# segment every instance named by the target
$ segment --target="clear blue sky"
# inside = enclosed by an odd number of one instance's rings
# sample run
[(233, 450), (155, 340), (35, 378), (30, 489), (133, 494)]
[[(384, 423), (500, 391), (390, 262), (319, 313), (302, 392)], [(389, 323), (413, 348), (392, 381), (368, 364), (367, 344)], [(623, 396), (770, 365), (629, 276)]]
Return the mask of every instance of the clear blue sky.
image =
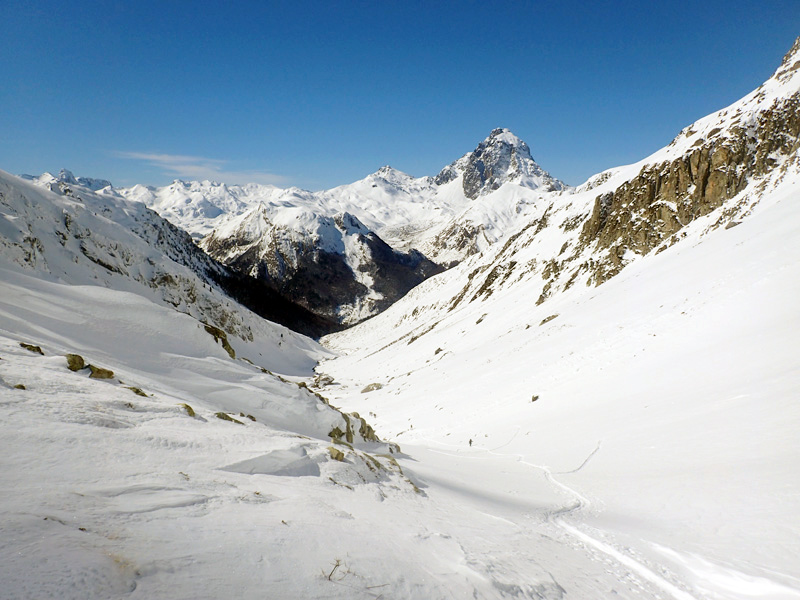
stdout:
[(387, 164), (416, 176), (430, 175), (471, 149), (495, 127), (507, 127), (527, 142), (540, 166), (573, 185), (604, 169), (636, 161), (669, 142), (683, 126), (740, 98), (769, 77), (800, 32), (800, 0), (672, 2), (470, 2), (305, 2), (221, 2), (164, 0), (70, 1), (3, 0), (0, 28), (0, 170), (35, 174), (67, 167), (77, 174), (108, 179), (118, 186), (140, 183), (162, 185), (176, 178), (211, 178), (232, 183), (257, 181), (319, 189), (352, 182)]

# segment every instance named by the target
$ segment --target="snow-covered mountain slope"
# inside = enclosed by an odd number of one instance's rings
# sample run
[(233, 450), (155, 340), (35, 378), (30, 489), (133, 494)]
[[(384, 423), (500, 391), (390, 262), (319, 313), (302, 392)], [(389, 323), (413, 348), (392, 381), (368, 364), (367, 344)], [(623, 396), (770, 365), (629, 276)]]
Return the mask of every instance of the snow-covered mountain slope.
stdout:
[(232, 295), (262, 316), (282, 323), (296, 330), (316, 336), (331, 331), (332, 323), (287, 300), (262, 283), (231, 271), (211, 258), (195, 245), (188, 235), (140, 203), (127, 201), (115, 195), (95, 194), (90, 189), (60, 181), (45, 189), (0, 171), (0, 258), (66, 283), (98, 285), (130, 291), (156, 299), (245, 339), (252, 337), (238, 315), (241, 308), (229, 299)]
[(223, 269), (195, 246), (187, 235), (140, 204), (95, 195), (87, 190), (74, 190), (62, 181), (49, 192), (13, 176), (0, 172), (0, 260), (43, 276), (72, 285), (95, 285), (133, 292), (166, 304), (245, 339), (253, 337), (239, 315), (239, 307), (230, 302), (213, 284), (215, 276), (222, 275)]
[[(415, 178), (386, 166), (361, 181), (317, 193), (252, 184), (241, 186), (202, 182), (175, 182), (161, 189), (138, 186), (122, 190), (103, 185), (103, 196), (140, 201), (197, 238), (213, 258), (268, 283), (271, 289), (325, 319), (348, 326), (380, 312), (422, 280), (441, 269), (437, 265), (451, 266), (473, 254), (482, 252), (535, 213), (542, 199), (566, 188), (532, 160), (528, 146), (506, 129), (496, 129), (472, 151), (447, 167), (436, 177)], [(46, 173), (33, 181), (48, 188), (68, 184), (96, 189), (95, 180), (76, 178), (64, 170), (56, 179)], [(326, 282), (325, 290), (317, 284), (323, 274)]]
[[(522, 531), (538, 530), (533, 520), (566, 545), (588, 549), (627, 585), (580, 591), (581, 579), (557, 580), (565, 593), (590, 598), (633, 594), (684, 599), (719, 598), (800, 598), (800, 563), (797, 558), (800, 481), (795, 463), (800, 451), (800, 410), (795, 400), (800, 389), (800, 324), (795, 302), (800, 288), (800, 245), (798, 241), (800, 172), (796, 105), (800, 87), (798, 41), (772, 79), (743, 100), (692, 125), (668, 147), (636, 164), (599, 174), (577, 190), (539, 208), (540, 214), (498, 245), (423, 283), (381, 315), (322, 341), (343, 355), (318, 368), (338, 383), (327, 389), (338, 404), (375, 415), (377, 428), (402, 444), (418, 477), (445, 498), (476, 504)], [(561, 494), (561, 507), (551, 508), (521, 478), (546, 482)], [(516, 551), (546, 568), (558, 559), (543, 559), (533, 545)], [(488, 575), (494, 565), (476, 560)], [(371, 393), (359, 393), (370, 382)]]
[[(359, 326), (325, 339), (329, 346), (348, 353), (318, 368), (338, 382), (327, 390), (337, 404), (375, 416), (376, 428), (398, 442), (413, 461), (400, 461), (429, 486), (429, 494), (482, 507), (520, 535), (545, 529), (567, 546), (588, 549), (607, 570), (619, 574), (619, 586), (581, 591), (582, 578), (556, 579), (567, 597), (625, 597), (634, 587), (646, 598), (800, 598), (799, 526), (800, 484), (796, 463), (799, 452), (800, 328), (796, 299), (800, 289), (800, 245), (797, 240), (799, 176), (795, 169), (738, 227), (701, 236), (698, 230), (665, 252), (641, 259), (598, 288), (569, 290), (536, 307), (537, 286), (525, 281), (431, 319), (427, 307), (435, 295), (451, 296), (458, 288), (448, 280), (456, 271), (434, 277), (384, 313)], [(548, 569), (559, 557), (542, 558), (532, 538), (528, 546), (514, 542), (515, 553)], [(547, 482), (560, 494), (560, 506), (549, 509), (528, 481)], [(475, 560), (472, 567), (492, 573), (491, 563)], [(369, 382), (377, 389), (365, 395), (359, 392)]]
[[(392, 461), (396, 447), (377, 441), (371, 429), (356, 415), (344, 415), (307, 388), (276, 373), (301, 379), (326, 352), (312, 341), (240, 311), (253, 335), (251, 342), (228, 336), (235, 360), (215, 338), (220, 337), (193, 318), (138, 294), (97, 285), (69, 285), (42, 277), (34, 270), (0, 266), (0, 468), (4, 483), (0, 496), (0, 573), (3, 599), (177, 598), (263, 597), (265, 587), (305, 563), (302, 582), (328, 566), (337, 543), (307, 544), (309, 519), (330, 520), (329, 536), (342, 536), (353, 487), (365, 486), (358, 494), (375, 503), (382, 493), (416, 497), (413, 485)], [(283, 584), (281, 597), (292, 597), (302, 587)]]
[(441, 269), (418, 252), (401, 253), (392, 249), (351, 214), (343, 212), (328, 218), (301, 208), (287, 208), (273, 215), (269, 208), (261, 204), (240, 217), (231, 219), (201, 241), (201, 247), (218, 260), (255, 278), (269, 282), (281, 295), (317, 314), (344, 324), (356, 323), (386, 308), (413, 287)]

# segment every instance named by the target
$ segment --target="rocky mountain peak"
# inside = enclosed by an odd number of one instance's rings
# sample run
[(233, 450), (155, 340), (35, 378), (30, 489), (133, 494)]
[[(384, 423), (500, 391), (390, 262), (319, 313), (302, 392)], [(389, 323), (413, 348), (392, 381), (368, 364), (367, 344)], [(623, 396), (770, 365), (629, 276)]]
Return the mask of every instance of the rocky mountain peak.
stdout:
[(98, 179), (83, 177), (77, 177), (70, 171), (66, 169), (62, 169), (55, 176), (48, 172), (43, 173), (37, 176), (26, 174), (20, 174), (21, 178), (32, 182), (40, 186), (60, 194), (69, 186), (79, 186), (87, 189), (91, 191), (97, 191), (112, 186), (111, 182), (103, 179)]
[(781, 64), (773, 76), (774, 79), (783, 80), (800, 69), (800, 37), (798, 37), (791, 48), (784, 57)]
[(76, 177), (71, 171), (62, 168), (55, 178), (59, 183), (63, 183), (71, 185), (76, 185), (95, 191), (113, 185), (109, 181), (102, 179), (98, 179), (83, 177)]
[(383, 166), (367, 178), (369, 180), (380, 179), (388, 183), (398, 186), (404, 186), (415, 180), (414, 177), (406, 173), (396, 169), (388, 165)]
[(376, 171), (375, 175), (386, 177), (390, 177), (394, 175), (397, 171), (389, 165), (385, 165)]
[(513, 182), (532, 189), (541, 188), (546, 191), (553, 191), (562, 189), (566, 186), (542, 169), (532, 158), (529, 146), (509, 130), (504, 128), (496, 128), (474, 150), (443, 169), (435, 178), (435, 183), (441, 186), (462, 176), (462, 183), (465, 195), (471, 199), (492, 192), (508, 182)]

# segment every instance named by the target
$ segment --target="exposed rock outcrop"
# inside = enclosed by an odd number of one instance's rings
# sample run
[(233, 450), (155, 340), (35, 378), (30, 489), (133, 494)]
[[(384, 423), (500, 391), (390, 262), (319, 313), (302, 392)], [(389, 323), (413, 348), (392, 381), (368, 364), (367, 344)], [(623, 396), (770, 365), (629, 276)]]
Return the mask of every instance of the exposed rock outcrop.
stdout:
[[(581, 244), (606, 251), (604, 260), (594, 261), (590, 268), (594, 283), (601, 283), (619, 272), (625, 264), (626, 253), (646, 254), (657, 248), (662, 249), (676, 240), (675, 235), (693, 220), (711, 213), (738, 194), (754, 179), (765, 176), (778, 166), (782, 159), (796, 152), (800, 143), (800, 95), (796, 92), (787, 96), (781, 95), (767, 102), (768, 84), (783, 81), (800, 66), (799, 38), (771, 80), (740, 103), (718, 113), (719, 126), (701, 122), (684, 130), (669, 146), (679, 147), (695, 140), (683, 154), (654, 164), (645, 165), (637, 176), (623, 184), (613, 192), (597, 196), (591, 216), (584, 224), (580, 237)], [(757, 110), (748, 110), (748, 104), (756, 105)]]

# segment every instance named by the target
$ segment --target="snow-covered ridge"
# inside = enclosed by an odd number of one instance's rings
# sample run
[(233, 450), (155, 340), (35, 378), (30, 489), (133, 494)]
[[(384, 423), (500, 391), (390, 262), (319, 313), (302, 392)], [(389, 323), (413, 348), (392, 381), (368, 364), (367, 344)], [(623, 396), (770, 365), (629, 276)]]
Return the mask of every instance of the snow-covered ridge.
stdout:
[(71, 171), (62, 168), (59, 173), (55, 176), (49, 173), (44, 173), (40, 176), (24, 175), (20, 175), (20, 177), (43, 187), (50, 189), (56, 189), (61, 184), (83, 187), (92, 191), (98, 191), (104, 188), (112, 188), (112, 183), (106, 180), (83, 177), (75, 177)]

